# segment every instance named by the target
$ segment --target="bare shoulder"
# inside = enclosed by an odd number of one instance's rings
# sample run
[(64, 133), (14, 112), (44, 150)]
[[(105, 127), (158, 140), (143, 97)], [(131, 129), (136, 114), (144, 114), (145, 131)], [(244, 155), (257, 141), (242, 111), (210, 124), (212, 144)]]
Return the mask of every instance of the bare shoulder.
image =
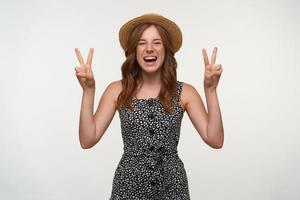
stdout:
[(112, 81), (114, 82), (109, 83), (108, 87), (110, 87), (110, 89), (114, 92), (120, 92), (118, 91), (122, 90), (122, 84), (121, 80), (115, 80), (117, 81)]
[(194, 100), (193, 99), (197, 98), (201, 98), (195, 87), (191, 84), (184, 82), (183, 81), (181, 96), (181, 100), (183, 105), (185, 109), (185, 111), (188, 107), (190, 102)]
[(115, 102), (116, 102), (119, 95), (122, 90), (122, 84), (121, 80), (118, 80), (114, 81), (110, 83), (109, 84), (107, 87), (107, 89), (111, 95), (112, 95)]

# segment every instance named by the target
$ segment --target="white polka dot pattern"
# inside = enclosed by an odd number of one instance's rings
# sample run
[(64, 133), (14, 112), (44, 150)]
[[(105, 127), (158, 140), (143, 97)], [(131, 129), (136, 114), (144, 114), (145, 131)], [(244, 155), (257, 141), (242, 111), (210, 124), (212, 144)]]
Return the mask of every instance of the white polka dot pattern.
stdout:
[[(120, 118), (124, 152), (115, 171), (110, 200), (190, 200), (187, 174), (182, 161), (178, 155), (177, 147), (179, 141), (181, 124), (184, 112), (179, 101), (173, 98), (175, 105), (170, 113), (166, 113), (158, 98), (150, 98), (148, 99), (133, 99), (133, 104), (134, 110), (132, 111), (124, 107), (118, 110)], [(179, 95), (181, 94), (183, 82), (177, 80), (177, 91)]]

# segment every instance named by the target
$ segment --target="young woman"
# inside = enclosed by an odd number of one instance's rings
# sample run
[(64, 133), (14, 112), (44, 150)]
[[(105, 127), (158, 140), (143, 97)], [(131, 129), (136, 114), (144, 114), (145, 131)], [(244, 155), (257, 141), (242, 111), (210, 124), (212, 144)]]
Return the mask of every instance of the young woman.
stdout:
[(158, 14), (150, 13), (135, 18), (122, 25), (119, 34), (120, 43), (126, 55), (126, 59), (122, 66), (122, 79), (110, 83), (104, 91), (95, 114), (93, 110), (95, 89), (95, 81), (91, 67), (93, 54), (93, 50), (91, 47), (86, 64), (81, 55), (79, 49), (75, 49), (80, 65), (75, 68), (76, 74), (83, 91), (79, 128), (79, 137), (82, 148), (90, 148), (99, 142), (113, 118), (117, 109), (120, 117), (124, 152), (115, 171), (112, 187), (111, 200), (128, 199), (177, 199), (186, 200), (190, 199), (187, 175), (183, 162), (178, 155), (177, 148), (179, 140), (181, 123), (184, 112), (186, 111), (192, 123), (204, 142), (213, 148), (222, 148), (224, 139), (224, 134), (222, 120), (216, 90), (222, 71), (221, 64), (215, 65), (217, 48), (213, 48), (213, 52), (210, 62), (205, 49), (203, 51), (205, 69), (204, 80), (204, 88), (206, 97), (208, 113), (199, 94), (192, 85), (177, 80), (177, 65), (174, 55), (180, 48), (182, 43), (182, 35), (178, 26), (172, 21)]

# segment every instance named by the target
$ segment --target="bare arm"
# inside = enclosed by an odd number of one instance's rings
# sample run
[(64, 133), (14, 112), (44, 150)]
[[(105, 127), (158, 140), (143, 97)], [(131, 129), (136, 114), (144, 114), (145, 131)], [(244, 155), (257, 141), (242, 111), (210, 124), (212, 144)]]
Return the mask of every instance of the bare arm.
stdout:
[(210, 90), (206, 89), (205, 92), (207, 102), (208, 116), (207, 134), (207, 138), (208, 138), (210, 144), (216, 146), (217, 148), (221, 148), (223, 144), (224, 140), (224, 133), (222, 119), (220, 108), (218, 100), (217, 93), (216, 89)]
[(208, 115), (207, 137), (210, 144), (218, 148), (222, 148), (224, 141), (224, 133), (222, 120), (220, 108), (219, 104), (216, 90), (223, 70), (220, 64), (215, 65), (217, 52), (217, 47), (214, 47), (210, 63), (207, 54), (206, 49), (202, 49), (205, 67), (204, 83), (204, 87), (207, 103)]
[(95, 140), (93, 145), (95, 145), (102, 137), (106, 131), (112, 120), (115, 114), (117, 107), (116, 109), (116, 104), (117, 98), (122, 88), (121, 82), (119, 81), (115, 81), (111, 83), (110, 83), (105, 90), (99, 102), (99, 103), (98, 107), (94, 116), (95, 126), (96, 131), (95, 134)]
[(83, 89), (82, 101), (80, 114), (79, 127), (79, 138), (80, 144), (83, 149), (87, 149), (93, 147), (102, 137), (114, 116), (116, 109), (116, 101), (118, 94), (118, 90), (122, 87), (121, 82), (116, 81), (108, 85), (101, 97), (101, 98), (96, 112), (94, 116), (94, 106), (95, 86), (95, 82), (91, 67), (93, 53), (93, 49), (91, 47), (87, 62), (88, 63), (84, 63), (83, 59), (80, 53), (79, 49), (76, 48), (75, 51), (77, 55), (78, 59), (80, 63), (80, 67), (75, 68), (77, 77), (79, 82)]
[(79, 128), (79, 138), (81, 147), (85, 149), (90, 147), (91, 144), (95, 139), (96, 128), (93, 114), (94, 104), (95, 88), (93, 88), (89, 89), (83, 90), (82, 101), (80, 113)]
[(184, 83), (182, 91), (182, 100), (186, 102), (185, 104), (185, 108), (188, 115), (194, 127), (195, 128), (202, 139), (206, 144), (211, 145), (208, 141), (207, 127), (208, 121), (208, 115), (204, 106), (203, 100), (195, 88), (191, 85), (187, 83)]
[(206, 99), (207, 103), (207, 112), (204, 106), (203, 100), (195, 88), (191, 84), (184, 83), (182, 94), (182, 98), (185, 102), (185, 108), (188, 115), (194, 127), (204, 142), (208, 145), (213, 148), (221, 148), (223, 144), (224, 136), (223, 126), (222, 122), (221, 113), (217, 96), (216, 91), (205, 90)]
[(193, 86), (188, 84), (184, 84), (182, 93), (183, 99), (186, 103), (185, 104), (186, 110), (191, 121), (197, 131), (205, 143), (214, 148), (222, 148), (224, 140), (224, 133), (222, 120), (220, 108), (217, 96), (216, 88), (222, 71), (221, 65), (215, 65), (216, 56), (217, 48), (214, 48), (211, 63), (209, 62), (205, 48), (203, 52), (205, 67), (205, 72), (204, 87), (207, 104), (207, 112), (204, 106), (203, 102), (198, 92)]
[(120, 82), (116, 81), (109, 84), (103, 93), (101, 97), (96, 111), (93, 116), (94, 95), (94, 91), (88, 91), (84, 92), (83, 96), (83, 100), (81, 113), (80, 120), (80, 141), (82, 148), (86, 149), (92, 147), (99, 142), (102, 137), (106, 131), (112, 120), (115, 114), (116, 110), (116, 100), (118, 95), (121, 88)]

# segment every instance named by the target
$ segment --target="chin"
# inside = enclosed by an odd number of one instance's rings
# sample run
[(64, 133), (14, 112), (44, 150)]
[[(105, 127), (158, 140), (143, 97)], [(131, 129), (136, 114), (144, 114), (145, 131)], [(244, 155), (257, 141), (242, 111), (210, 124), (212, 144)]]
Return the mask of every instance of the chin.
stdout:
[(149, 72), (155, 72), (160, 70), (161, 66), (157, 65), (150, 66), (146, 65), (143, 65), (142, 68), (144, 71)]
[(142, 70), (149, 73), (153, 73), (158, 71), (161, 69), (159, 68), (155, 67), (157, 68), (152, 68), (150, 69), (146, 67), (147, 68), (143, 67)]

